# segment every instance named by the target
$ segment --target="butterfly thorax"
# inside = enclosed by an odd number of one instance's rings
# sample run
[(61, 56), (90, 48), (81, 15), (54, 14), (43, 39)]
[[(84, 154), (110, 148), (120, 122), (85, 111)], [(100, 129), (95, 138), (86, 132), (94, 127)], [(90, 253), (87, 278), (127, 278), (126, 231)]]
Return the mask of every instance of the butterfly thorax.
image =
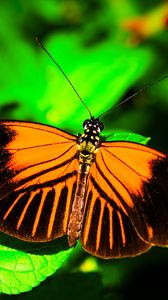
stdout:
[(87, 186), (87, 182), (90, 166), (94, 161), (95, 156), (100, 146), (99, 134), (103, 129), (103, 125), (98, 119), (92, 120), (86, 120), (83, 124), (84, 130), (84, 134), (80, 135), (77, 140), (78, 148), (79, 169), (78, 171), (77, 186), (76, 191), (70, 216), (68, 224), (68, 228), (67, 232), (69, 245), (73, 247), (76, 243), (76, 240), (80, 238), (81, 234), (83, 219), (83, 215), (85, 203), (86, 190)]
[(79, 163), (82, 163), (89, 164), (89, 165), (93, 163), (95, 155), (98, 150), (98, 148), (90, 141), (88, 141), (84, 140), (78, 147), (79, 159)]

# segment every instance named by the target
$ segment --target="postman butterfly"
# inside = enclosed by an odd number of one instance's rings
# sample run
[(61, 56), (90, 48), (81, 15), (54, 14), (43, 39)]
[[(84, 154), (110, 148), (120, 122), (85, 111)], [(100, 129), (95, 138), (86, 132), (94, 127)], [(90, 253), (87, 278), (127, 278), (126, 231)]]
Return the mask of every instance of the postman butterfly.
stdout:
[(102, 141), (101, 134), (104, 127), (99, 118), (94, 118), (90, 113), (90, 118), (83, 122), (83, 133), (76, 136), (65, 131), (51, 126), (37, 123), (20, 121), (0, 121), (0, 231), (25, 241), (36, 242), (47, 242), (66, 235), (70, 247), (75, 246), (77, 239), (81, 242), (83, 249), (95, 256), (103, 258), (118, 258), (128, 256), (134, 256), (150, 249), (152, 245), (168, 246), (168, 158), (166, 154), (144, 145), (133, 142), (123, 141)]

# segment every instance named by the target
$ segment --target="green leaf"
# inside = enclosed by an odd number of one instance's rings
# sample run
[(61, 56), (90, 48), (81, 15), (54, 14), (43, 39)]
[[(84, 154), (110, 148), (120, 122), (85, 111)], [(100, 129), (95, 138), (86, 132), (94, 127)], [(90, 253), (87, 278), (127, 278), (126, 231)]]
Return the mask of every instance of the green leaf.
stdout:
[(106, 131), (104, 135), (102, 136), (103, 140), (108, 141), (127, 141), (139, 143), (143, 144), (147, 144), (150, 139), (150, 137), (145, 137), (141, 135), (134, 133), (126, 131), (115, 131), (117, 132)]
[(64, 262), (69, 256), (73, 249), (70, 249), (66, 251), (62, 251), (57, 254), (43, 255), (38, 255), (16, 250), (11, 248), (0, 245), (0, 292), (7, 294), (18, 294), (22, 292), (30, 291), (34, 287), (40, 284), (40, 282), (45, 280), (49, 276), (53, 274), (57, 269), (61, 267)]

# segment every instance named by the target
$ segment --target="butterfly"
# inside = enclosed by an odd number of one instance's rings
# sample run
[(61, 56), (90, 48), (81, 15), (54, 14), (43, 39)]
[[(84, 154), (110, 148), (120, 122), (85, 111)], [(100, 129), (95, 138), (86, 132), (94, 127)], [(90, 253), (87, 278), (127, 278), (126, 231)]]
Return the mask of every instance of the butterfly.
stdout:
[(168, 158), (166, 154), (144, 145), (133, 142), (121, 141), (101, 141), (101, 135), (104, 125), (98, 118), (91, 117), (83, 122), (84, 133), (77, 136), (51, 126), (22, 121), (0, 121), (0, 231), (25, 241), (38, 242), (46, 242), (67, 235), (69, 246), (74, 246), (79, 239), (83, 248), (92, 255), (103, 258), (110, 258), (130, 256), (134, 256), (148, 250), (153, 245), (163, 246), (168, 245)]

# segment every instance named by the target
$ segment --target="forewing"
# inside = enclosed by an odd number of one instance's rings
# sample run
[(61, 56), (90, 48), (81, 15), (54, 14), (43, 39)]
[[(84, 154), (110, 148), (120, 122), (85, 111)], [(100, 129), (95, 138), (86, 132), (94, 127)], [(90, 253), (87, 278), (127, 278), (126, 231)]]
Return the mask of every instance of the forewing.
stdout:
[(76, 176), (78, 168), (76, 137), (61, 130), (48, 126), (35, 123), (9, 121), (0, 121), (0, 163), (1, 167), (0, 176), (0, 230), (6, 233), (24, 240), (35, 241), (46, 241), (65, 235), (67, 226), (69, 213), (74, 195), (76, 183)]
[(168, 163), (167, 156), (160, 152), (140, 144), (128, 142), (104, 142), (96, 155), (96, 160), (91, 169), (88, 184), (88, 190), (86, 198), (85, 215), (82, 237), (83, 247), (88, 251), (102, 257), (117, 257), (137, 254), (146, 250), (151, 246), (148, 244), (163, 245), (168, 245)]

